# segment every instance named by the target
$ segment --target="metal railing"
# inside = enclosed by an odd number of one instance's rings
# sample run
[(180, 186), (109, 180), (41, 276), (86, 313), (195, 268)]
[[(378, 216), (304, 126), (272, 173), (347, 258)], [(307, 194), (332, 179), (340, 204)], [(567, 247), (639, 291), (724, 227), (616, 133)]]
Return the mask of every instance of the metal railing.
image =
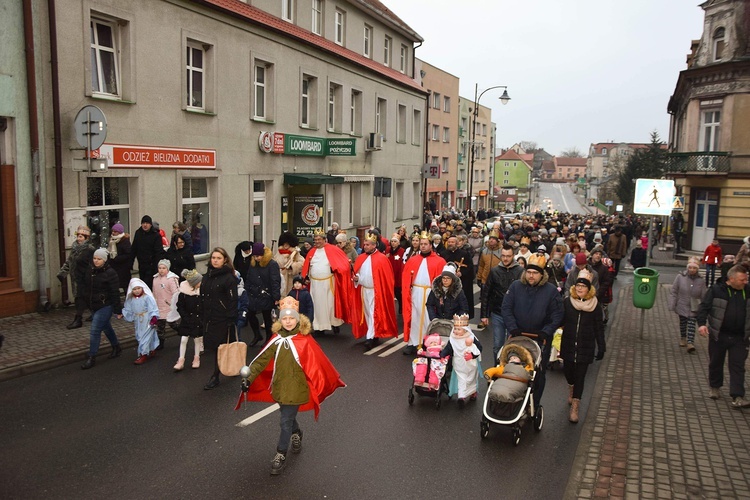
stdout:
[(731, 163), (730, 161), (731, 153), (727, 152), (682, 152), (667, 154), (665, 165), (665, 172), (670, 173), (726, 173), (730, 172)]

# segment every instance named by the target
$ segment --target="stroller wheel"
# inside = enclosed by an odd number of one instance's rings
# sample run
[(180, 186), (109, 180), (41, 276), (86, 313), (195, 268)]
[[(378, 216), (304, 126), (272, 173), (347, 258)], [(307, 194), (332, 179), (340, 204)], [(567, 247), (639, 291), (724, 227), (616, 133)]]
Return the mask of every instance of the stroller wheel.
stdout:
[(490, 425), (488, 421), (483, 417), (480, 423), (480, 436), (482, 439), (486, 439), (488, 437)]
[(516, 446), (520, 443), (521, 437), (521, 431), (520, 427), (514, 427), (513, 430), (513, 437), (512, 435), (513, 440), (512, 441), (514, 446)]
[(409, 390), (408, 399), (408, 403), (410, 406), (413, 405), (415, 397), (412, 389)]
[(536, 413), (534, 417), (534, 428), (537, 432), (541, 430), (544, 422), (544, 411), (542, 406), (539, 406)]

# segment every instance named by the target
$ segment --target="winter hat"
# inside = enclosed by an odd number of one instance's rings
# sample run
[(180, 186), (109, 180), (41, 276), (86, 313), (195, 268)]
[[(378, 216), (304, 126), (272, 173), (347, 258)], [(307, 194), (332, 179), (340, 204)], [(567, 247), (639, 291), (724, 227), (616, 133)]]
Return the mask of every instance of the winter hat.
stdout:
[(304, 284), (304, 280), (301, 275), (295, 275), (293, 279), (293, 284), (298, 282)]
[(576, 284), (584, 284), (589, 290), (592, 285), (592, 280), (593, 276), (588, 270), (584, 269), (579, 272), (576, 282)]
[(746, 236), (743, 240), (744, 243), (748, 245), (750, 245), (750, 236)]
[(288, 296), (279, 301), (279, 306), (280, 310), (279, 315), (279, 319), (289, 316), (294, 317), (298, 321), (300, 320), (299, 309), (299, 302), (292, 297)]
[(252, 245), (252, 255), (263, 255), (264, 253), (265, 247), (263, 243), (261, 242), (257, 242)]
[(578, 253), (575, 258), (575, 264), (578, 265), (585, 265), (586, 263), (586, 255), (583, 253)]
[(600, 232), (596, 232), (598, 233), (595, 233), (593, 240), (597, 242), (601, 242), (602, 240), (602, 235)]
[(144, 215), (141, 220), (141, 224), (145, 223), (152, 224), (153, 224), (152, 218), (148, 215)]
[[(553, 227), (549, 229), (549, 235), (552, 235), (557, 233), (557, 230)], [(554, 221), (553, 224), (555, 224)]]
[(111, 227), (111, 231), (120, 233), (124, 233), (125, 231), (123, 224), (117, 223)]
[(297, 247), (299, 244), (299, 239), (295, 235), (288, 231), (284, 231), (280, 236), (278, 242), (279, 246), (284, 246), (282, 245), (287, 244), (291, 247)]
[(102, 259), (106, 262), (109, 256), (109, 255), (108, 251), (104, 248), (99, 248), (94, 252), (94, 256), (98, 258)]
[(603, 246), (600, 244), (598, 244), (594, 246), (595, 247), (591, 250), (590, 254), (597, 253), (603, 254), (604, 253)]
[(546, 253), (547, 248), (546, 247), (546, 246), (542, 244), (543, 245), (539, 245), (537, 249), (537, 252), (544, 253)]
[(171, 267), (171, 262), (167, 259), (162, 259), (158, 262), (157, 269), (159, 265), (160, 266), (164, 265), (167, 269), (168, 271)]
[(544, 274), (544, 269), (546, 266), (546, 258), (542, 255), (538, 254), (534, 254), (529, 257), (527, 262), (526, 269), (532, 269), (537, 271)]
[(184, 269), (181, 274), (183, 278), (187, 281), (190, 286), (194, 288), (201, 283), (203, 276), (195, 269)]
[(153, 222), (152, 224), (154, 231), (155, 229), (158, 233), (160, 230), (160, 226), (158, 222)]
[(441, 274), (441, 278), (447, 276), (455, 280), (457, 279), (456, 270), (455, 264), (449, 263), (445, 265)]
[(87, 237), (91, 236), (91, 229), (87, 226), (83, 225), (79, 225), (76, 231), (76, 235), (83, 235)]
[(548, 232), (546, 228), (540, 228), (539, 230), (539, 234), (542, 235), (548, 235)]
[(565, 246), (565, 239), (562, 237), (558, 237), (556, 240), (555, 245)]
[(521, 358), (520, 353), (515, 350), (510, 350), (507, 355), (507, 359), (509, 362), (511, 358), (514, 357), (518, 358), (520, 362)]

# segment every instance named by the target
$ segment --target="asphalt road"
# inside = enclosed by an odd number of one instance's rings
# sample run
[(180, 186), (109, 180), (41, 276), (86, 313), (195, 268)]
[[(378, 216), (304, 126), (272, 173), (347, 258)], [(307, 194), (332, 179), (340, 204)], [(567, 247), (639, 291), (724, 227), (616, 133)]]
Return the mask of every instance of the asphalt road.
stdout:
[(591, 213), (591, 208), (581, 204), (576, 194), (574, 194), (568, 183), (555, 183), (539, 182), (538, 204), (542, 210), (556, 210), (561, 212), (583, 214)]

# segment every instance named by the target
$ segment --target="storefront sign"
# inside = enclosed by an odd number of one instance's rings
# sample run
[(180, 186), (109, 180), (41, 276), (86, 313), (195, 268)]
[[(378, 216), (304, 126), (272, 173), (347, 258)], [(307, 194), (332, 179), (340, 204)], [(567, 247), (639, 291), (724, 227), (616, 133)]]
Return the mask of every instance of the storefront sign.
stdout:
[(487, 190), (480, 190), (478, 194), (479, 194), (480, 198), (481, 197), (487, 196), (488, 192)]
[(330, 139), (286, 134), (277, 132), (261, 131), (259, 137), (259, 147), (262, 152), (269, 153), (300, 156), (356, 156), (356, 138)]
[(294, 195), (293, 202), (293, 228), (294, 234), (298, 237), (312, 237), (316, 229), (323, 229), (323, 225), (324, 195), (320, 194), (318, 195)]
[(352, 138), (348, 138), (344, 139), (327, 139), (326, 143), (326, 154), (329, 156), (356, 156), (356, 139)]
[(750, 191), (734, 191), (733, 194), (735, 196), (750, 196)]
[(284, 137), (285, 146), (284, 150), (284, 154), (302, 156), (325, 156), (326, 152), (326, 140), (322, 138), (318, 138), (285, 134)]
[(165, 168), (174, 169), (178, 168), (193, 169), (216, 169), (216, 150), (198, 149), (168, 148), (159, 147), (109, 144), (104, 143), (98, 150), (93, 151), (93, 158), (107, 158), (109, 168)]

